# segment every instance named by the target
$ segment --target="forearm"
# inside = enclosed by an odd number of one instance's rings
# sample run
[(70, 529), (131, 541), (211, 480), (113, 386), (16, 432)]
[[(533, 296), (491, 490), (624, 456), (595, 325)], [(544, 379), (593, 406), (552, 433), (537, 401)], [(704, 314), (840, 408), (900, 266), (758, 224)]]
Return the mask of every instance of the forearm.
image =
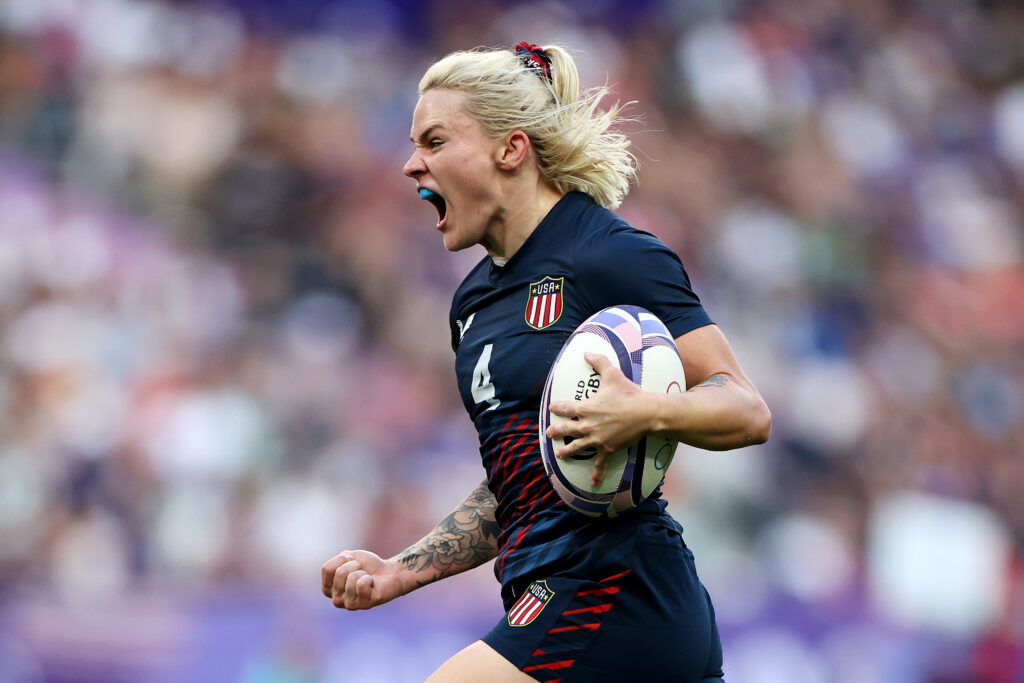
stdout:
[(399, 571), (404, 593), (446, 577), (474, 568), (497, 556), (499, 527), (495, 517), (497, 501), (484, 481), (458, 507), (418, 542), (389, 560)]
[(708, 450), (725, 450), (763, 443), (768, 439), (771, 427), (771, 415), (764, 401), (754, 388), (725, 373), (719, 373), (712, 376), (683, 393), (658, 395), (652, 401), (650, 431), (670, 439)]

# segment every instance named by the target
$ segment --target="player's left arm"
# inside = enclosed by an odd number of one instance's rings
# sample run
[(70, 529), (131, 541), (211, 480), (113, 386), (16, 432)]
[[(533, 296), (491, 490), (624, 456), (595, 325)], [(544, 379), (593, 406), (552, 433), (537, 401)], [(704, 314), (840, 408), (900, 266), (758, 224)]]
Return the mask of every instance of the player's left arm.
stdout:
[(594, 397), (583, 401), (565, 401), (552, 403), (551, 410), (554, 414), (577, 419), (548, 427), (549, 437), (575, 437), (571, 442), (558, 450), (555, 456), (565, 458), (592, 446), (597, 448), (594, 482), (603, 480), (603, 463), (607, 455), (635, 443), (646, 434), (656, 434), (694, 446), (711, 450), (726, 450), (766, 442), (771, 431), (771, 413), (757, 389), (742, 370), (725, 336), (715, 324), (709, 324), (688, 332), (675, 340), (682, 359), (688, 386), (684, 393), (660, 394), (644, 391), (628, 379), (604, 356), (588, 353), (585, 358), (601, 375), (600, 389)]
[(771, 412), (758, 390), (741, 368), (725, 335), (717, 325), (711, 324), (693, 330), (675, 339), (687, 379), (687, 391), (680, 394), (653, 394), (652, 409), (645, 431), (708, 450), (725, 450), (764, 443), (770, 436), (772, 420)]

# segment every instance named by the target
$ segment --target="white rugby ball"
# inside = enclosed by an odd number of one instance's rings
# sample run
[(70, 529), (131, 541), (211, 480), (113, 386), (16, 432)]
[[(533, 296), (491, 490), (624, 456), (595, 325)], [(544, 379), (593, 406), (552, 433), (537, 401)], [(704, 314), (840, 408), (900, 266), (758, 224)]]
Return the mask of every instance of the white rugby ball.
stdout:
[(586, 352), (604, 355), (632, 381), (645, 390), (660, 393), (683, 392), (686, 386), (684, 370), (674, 341), (664, 324), (654, 315), (641, 307), (624, 305), (603, 309), (583, 322), (566, 341), (550, 370), (541, 403), (539, 418), (539, 435), (544, 466), (550, 482), (563, 501), (575, 510), (588, 515), (614, 517), (646, 500), (661, 483), (675, 453), (677, 443), (654, 435), (644, 436), (635, 446), (617, 451), (608, 458), (605, 480), (597, 488), (590, 485), (595, 449), (587, 449), (560, 461), (554, 454), (566, 441), (546, 437), (547, 425), (561, 423), (570, 419), (551, 414), (549, 407), (553, 401), (582, 400), (589, 398), (599, 391), (600, 375), (583, 359)]

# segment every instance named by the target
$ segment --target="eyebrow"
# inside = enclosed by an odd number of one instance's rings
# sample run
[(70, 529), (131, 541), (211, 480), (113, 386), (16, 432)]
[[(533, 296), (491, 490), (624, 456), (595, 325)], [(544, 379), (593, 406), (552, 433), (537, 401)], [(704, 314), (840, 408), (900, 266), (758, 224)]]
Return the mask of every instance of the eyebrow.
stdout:
[[(419, 140), (423, 140), (429, 136), (435, 129), (440, 128), (444, 128), (443, 124), (439, 123), (436, 123), (431, 125), (422, 132), (419, 136)], [(415, 144), (416, 139), (411, 136), (409, 140)]]

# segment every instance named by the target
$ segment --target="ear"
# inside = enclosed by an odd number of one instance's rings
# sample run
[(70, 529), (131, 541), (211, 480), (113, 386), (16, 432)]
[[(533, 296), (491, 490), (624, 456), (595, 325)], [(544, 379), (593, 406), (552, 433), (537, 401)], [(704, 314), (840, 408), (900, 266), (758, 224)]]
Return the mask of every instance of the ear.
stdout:
[(516, 129), (505, 136), (498, 150), (498, 167), (502, 170), (510, 171), (518, 169), (525, 160), (531, 147), (531, 143), (527, 134), (521, 130)]

